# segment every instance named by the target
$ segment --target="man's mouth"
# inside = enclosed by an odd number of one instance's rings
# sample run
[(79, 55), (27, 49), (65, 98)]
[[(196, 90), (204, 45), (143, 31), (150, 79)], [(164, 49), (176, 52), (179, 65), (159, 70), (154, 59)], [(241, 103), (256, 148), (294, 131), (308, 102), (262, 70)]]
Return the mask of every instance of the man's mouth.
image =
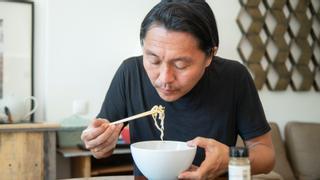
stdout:
[(165, 95), (171, 95), (175, 93), (177, 91), (173, 89), (167, 89), (159, 88), (160, 92)]

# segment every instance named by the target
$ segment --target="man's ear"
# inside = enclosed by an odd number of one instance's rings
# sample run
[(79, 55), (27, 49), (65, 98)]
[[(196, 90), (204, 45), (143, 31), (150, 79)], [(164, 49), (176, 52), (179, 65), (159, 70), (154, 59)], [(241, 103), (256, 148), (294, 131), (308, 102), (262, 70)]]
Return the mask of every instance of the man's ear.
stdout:
[(208, 58), (206, 63), (206, 67), (207, 67), (211, 64), (213, 57), (217, 54), (218, 48), (217, 46), (216, 46), (212, 48), (211, 51), (211, 52)]
[(218, 48), (217, 46), (213, 47), (212, 50), (213, 56), (215, 56), (217, 54)]

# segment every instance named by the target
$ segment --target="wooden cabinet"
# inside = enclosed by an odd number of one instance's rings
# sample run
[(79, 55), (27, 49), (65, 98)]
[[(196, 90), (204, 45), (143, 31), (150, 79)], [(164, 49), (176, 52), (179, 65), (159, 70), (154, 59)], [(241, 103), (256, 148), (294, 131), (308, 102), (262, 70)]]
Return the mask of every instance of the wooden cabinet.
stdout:
[(132, 174), (133, 169), (132, 162), (131, 154), (129, 148), (116, 148), (113, 153), (110, 157), (102, 159), (95, 159), (90, 151), (79, 149), (81, 148), (74, 147), (70, 148), (59, 148), (58, 151), (62, 156), (66, 158), (70, 158), (71, 162), (71, 177), (87, 177), (103, 175), (111, 175), (128, 174)]
[(0, 179), (13, 179), (17, 180), (24, 179), (36, 180), (49, 179), (56, 179), (56, 138), (55, 131), (59, 128), (59, 124), (53, 123), (30, 123), (26, 124), (0, 124), (0, 171), (1, 169)]

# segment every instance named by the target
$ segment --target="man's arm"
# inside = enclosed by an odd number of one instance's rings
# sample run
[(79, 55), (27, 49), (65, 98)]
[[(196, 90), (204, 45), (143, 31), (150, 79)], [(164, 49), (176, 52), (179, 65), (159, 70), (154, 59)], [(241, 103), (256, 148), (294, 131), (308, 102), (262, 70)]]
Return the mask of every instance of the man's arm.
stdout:
[(265, 134), (249, 140), (246, 140), (245, 143), (247, 147), (249, 150), (249, 157), (251, 168), (251, 173), (253, 174), (266, 173), (270, 172), (273, 168), (275, 163), (275, 153), (273, 144), (272, 142), (271, 133), (269, 130), (269, 132)]
[[(198, 146), (205, 149), (206, 156), (200, 167), (193, 166), (189, 170), (182, 172), (179, 176), (180, 179), (213, 179), (220, 175), (228, 170), (229, 152), (229, 147), (213, 139), (198, 137), (187, 143), (194, 146)], [(245, 142), (249, 149), (249, 156), (251, 167), (251, 174), (268, 173), (273, 169), (275, 161), (275, 154), (273, 146), (270, 131), (268, 133), (246, 141)]]

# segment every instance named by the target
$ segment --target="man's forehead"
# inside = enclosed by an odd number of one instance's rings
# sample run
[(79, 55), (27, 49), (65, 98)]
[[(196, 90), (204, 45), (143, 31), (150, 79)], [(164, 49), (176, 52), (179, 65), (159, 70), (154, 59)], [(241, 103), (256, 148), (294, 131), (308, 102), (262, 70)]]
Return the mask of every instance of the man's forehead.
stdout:
[[(146, 34), (146, 36), (145, 38), (157, 36), (160, 37), (180, 37), (185, 40), (185, 39), (189, 39), (195, 42), (196, 43), (198, 43), (198, 41), (197, 39), (192, 33), (184, 31), (167, 29), (165, 26), (161, 25), (153, 24), (155, 25), (150, 26)], [(169, 40), (173, 40), (175, 39), (171, 39)]]
[(198, 42), (190, 33), (177, 31), (168, 30), (163, 27), (154, 27), (150, 29), (149, 29), (144, 40), (144, 45), (151, 46), (173, 49), (177, 50), (179, 49), (184, 50), (182, 49), (194, 48), (199, 49)]

